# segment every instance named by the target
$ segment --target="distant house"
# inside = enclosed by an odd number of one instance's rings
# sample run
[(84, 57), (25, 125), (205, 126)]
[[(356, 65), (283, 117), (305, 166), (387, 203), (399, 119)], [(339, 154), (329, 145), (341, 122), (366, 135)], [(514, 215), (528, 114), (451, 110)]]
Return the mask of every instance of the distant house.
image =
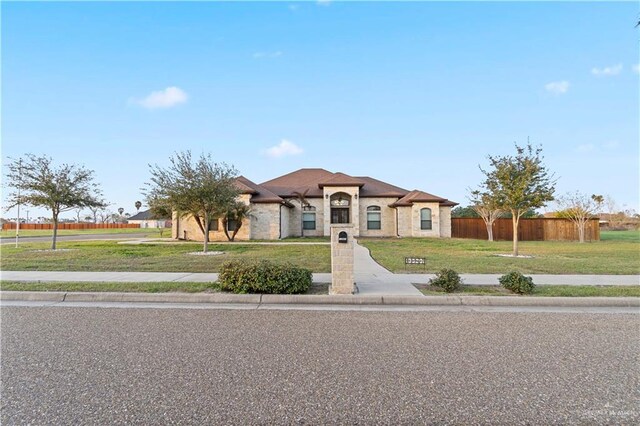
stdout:
[(145, 210), (147, 211), (142, 211), (128, 218), (126, 222), (134, 224), (139, 224), (141, 228), (167, 228), (171, 227), (171, 220), (166, 218), (155, 218), (150, 210)]
[[(251, 206), (251, 214), (243, 223), (236, 237), (239, 240), (263, 239), (268, 240), (302, 236), (315, 237), (329, 236), (331, 224), (345, 223), (354, 225), (354, 235), (366, 237), (451, 237), (451, 208), (458, 203), (418, 190), (410, 191), (370, 177), (355, 177), (318, 168), (299, 170), (260, 184), (255, 183), (242, 176), (236, 181), (241, 193), (239, 200)], [(172, 230), (173, 238), (202, 240), (203, 236), (199, 227), (192, 217), (179, 218), (174, 214)], [(222, 219), (212, 220), (209, 236), (211, 241), (225, 240)], [(304, 194), (304, 204), (300, 202), (299, 194)], [(234, 226), (228, 221), (228, 227)]]

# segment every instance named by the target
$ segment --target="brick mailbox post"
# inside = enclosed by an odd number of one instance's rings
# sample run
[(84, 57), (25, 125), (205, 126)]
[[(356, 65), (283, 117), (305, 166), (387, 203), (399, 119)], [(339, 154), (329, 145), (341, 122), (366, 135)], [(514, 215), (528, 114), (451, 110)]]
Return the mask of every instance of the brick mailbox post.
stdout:
[(353, 237), (354, 229), (354, 225), (339, 224), (331, 225), (331, 263), (332, 283), (328, 293), (333, 294), (354, 294), (354, 241)]

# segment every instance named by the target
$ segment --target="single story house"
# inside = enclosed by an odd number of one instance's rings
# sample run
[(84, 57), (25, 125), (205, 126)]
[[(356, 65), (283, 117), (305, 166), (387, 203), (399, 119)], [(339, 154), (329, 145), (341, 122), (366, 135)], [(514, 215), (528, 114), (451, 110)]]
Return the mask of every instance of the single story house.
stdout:
[(139, 224), (141, 228), (166, 228), (171, 227), (171, 220), (163, 218), (155, 218), (150, 210), (149, 210), (139, 212), (135, 215), (129, 217), (127, 220), (128, 223)]
[[(256, 239), (273, 240), (289, 237), (321, 237), (330, 235), (330, 225), (338, 223), (354, 224), (354, 236), (373, 237), (430, 237), (451, 238), (451, 208), (458, 203), (418, 190), (410, 191), (370, 177), (356, 177), (341, 173), (335, 173), (319, 168), (304, 168), (257, 185), (242, 175), (236, 181), (241, 193), (240, 200), (251, 206), (251, 214), (243, 223), (236, 237), (237, 240), (252, 240)], [(192, 217), (179, 218), (174, 212), (172, 235), (174, 239), (203, 240), (202, 232)], [(221, 219), (213, 220), (209, 232), (210, 241), (226, 240)], [(227, 225), (231, 230), (234, 225), (229, 221)]]

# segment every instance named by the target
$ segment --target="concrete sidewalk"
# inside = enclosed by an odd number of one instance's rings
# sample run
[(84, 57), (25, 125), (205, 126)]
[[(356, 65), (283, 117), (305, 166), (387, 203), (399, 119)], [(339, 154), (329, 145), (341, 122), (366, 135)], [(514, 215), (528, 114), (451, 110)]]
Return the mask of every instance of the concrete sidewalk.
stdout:
[[(59, 271), (0, 271), (0, 279), (7, 281), (37, 281), (104, 282), (207, 282), (217, 281), (218, 273), (145, 272), (81, 272)], [(542, 285), (617, 285), (621, 286), (640, 285), (640, 276), (634, 275), (562, 275), (524, 274), (532, 277), (535, 284)], [(363, 294), (369, 289), (373, 292), (385, 288), (403, 285), (426, 284), (435, 274), (380, 274), (361, 272), (356, 272), (356, 281)], [(498, 285), (498, 274), (461, 274), (465, 284), (484, 285)], [(313, 273), (313, 281), (317, 283), (326, 283), (331, 282), (331, 273)]]

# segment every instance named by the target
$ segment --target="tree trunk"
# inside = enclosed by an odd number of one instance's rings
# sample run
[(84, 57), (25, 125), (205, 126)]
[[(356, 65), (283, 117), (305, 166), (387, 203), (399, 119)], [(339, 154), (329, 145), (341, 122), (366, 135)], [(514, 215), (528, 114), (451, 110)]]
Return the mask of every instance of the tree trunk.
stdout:
[(519, 216), (515, 213), (517, 212), (512, 211), (513, 234), (513, 256), (516, 257), (518, 256), (518, 234)]
[(488, 241), (494, 241), (493, 234), (493, 223), (487, 222), (486, 223), (485, 221), (488, 235)]
[(584, 243), (585, 239), (585, 227), (586, 223), (580, 223), (578, 227), (579, 238), (579, 242), (582, 243)]
[(53, 215), (53, 233), (52, 246), (52, 250), (56, 250), (56, 244), (58, 225), (58, 214), (54, 212)]
[(204, 217), (204, 224), (202, 228), (204, 237), (203, 250), (204, 253), (207, 253), (208, 250), (209, 236), (210, 219), (208, 215), (209, 214), (205, 212)]

